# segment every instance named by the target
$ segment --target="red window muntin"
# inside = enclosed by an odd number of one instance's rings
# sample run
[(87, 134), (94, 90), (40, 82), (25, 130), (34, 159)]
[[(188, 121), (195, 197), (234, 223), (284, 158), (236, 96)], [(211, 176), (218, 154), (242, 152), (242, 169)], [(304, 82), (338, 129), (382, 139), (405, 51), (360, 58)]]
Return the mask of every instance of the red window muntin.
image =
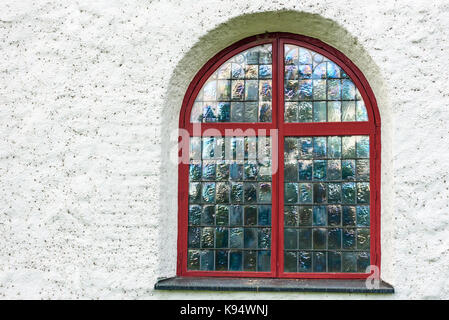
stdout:
[[(177, 276), (259, 277), (298, 278), (367, 278), (370, 273), (350, 272), (284, 272), (284, 137), (295, 137), (362, 135), (369, 136), (370, 198), (370, 249), (370, 264), (376, 266), (380, 273), (380, 149), (381, 145), (380, 134), (380, 117), (374, 94), (362, 72), (341, 52), (317, 39), (289, 33), (269, 33), (250, 37), (240, 41), (219, 52), (203, 66), (193, 79), (185, 95), (180, 113), (179, 128), (187, 131), (190, 137), (203, 135), (205, 131), (212, 128), (218, 130), (223, 137), (226, 129), (254, 129), (256, 133), (260, 129), (266, 129), (266, 135), (270, 135), (270, 129), (277, 130), (276, 140), (273, 145), (278, 147), (277, 160), (277, 170), (272, 174), (271, 272), (231, 271), (193, 271), (187, 269), (189, 186), (189, 164), (181, 161), (178, 172), (178, 243)], [(312, 50), (322, 55), (338, 65), (350, 77), (364, 100), (368, 116), (368, 121), (358, 122), (330, 122), (288, 123), (284, 122), (284, 44), (290, 44)], [(236, 122), (201, 123), (201, 132), (195, 132), (190, 120), (191, 112), (195, 99), (205, 82), (222, 64), (235, 55), (255, 46), (272, 43), (272, 122), (234, 123)], [(211, 136), (206, 132), (205, 136)]]

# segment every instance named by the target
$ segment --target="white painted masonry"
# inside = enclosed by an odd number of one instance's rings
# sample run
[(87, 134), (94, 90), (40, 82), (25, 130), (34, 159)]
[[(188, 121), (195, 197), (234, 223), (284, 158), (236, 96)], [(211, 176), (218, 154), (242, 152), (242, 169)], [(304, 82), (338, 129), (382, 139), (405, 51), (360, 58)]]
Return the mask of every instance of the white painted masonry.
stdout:
[[(298, 299), (353, 298), (358, 299), (449, 298), (449, 72), (449, 1), (271, 0), (231, 1), (199, 0), (167, 1), (128, 0), (29, 1), (3, 0), (0, 7), (0, 298), (175, 299)], [(157, 278), (175, 275), (177, 223), (177, 166), (170, 159), (174, 144), (170, 139), (177, 127), (182, 98), (192, 78), (205, 62), (222, 49), (242, 38), (266, 31), (294, 32), (318, 38), (342, 51), (364, 72), (376, 95), (381, 113), (382, 129), (382, 277), (396, 287), (395, 295), (266, 293), (228, 292), (165, 292), (152, 290)]]

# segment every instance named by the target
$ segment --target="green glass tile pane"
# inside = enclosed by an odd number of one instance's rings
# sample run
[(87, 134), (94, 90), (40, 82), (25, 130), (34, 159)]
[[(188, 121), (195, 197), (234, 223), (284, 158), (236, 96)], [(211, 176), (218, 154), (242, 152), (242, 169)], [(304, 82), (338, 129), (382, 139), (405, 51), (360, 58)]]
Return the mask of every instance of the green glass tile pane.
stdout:
[(368, 116), (367, 112), (366, 107), (363, 101), (356, 101), (356, 121), (368, 121)]
[(257, 214), (258, 216), (257, 210), (257, 206), (245, 206), (244, 209), (244, 225), (247, 226), (252, 226), (257, 225)]
[(327, 233), (327, 229), (325, 228), (313, 228), (313, 232), (312, 230), (313, 236), (313, 249), (326, 249)]
[(310, 228), (299, 228), (298, 231), (298, 249), (312, 249), (312, 229)]
[(212, 250), (202, 250), (200, 253), (200, 270), (205, 271), (213, 271), (215, 267), (215, 258), (214, 251)]
[(357, 221), (357, 226), (363, 227), (367, 227), (370, 226), (370, 207), (368, 206), (358, 206), (356, 207)]
[(354, 206), (344, 206), (342, 207), (343, 217), (343, 226), (355, 226), (356, 224), (356, 210)]
[(231, 122), (243, 122), (244, 120), (244, 103), (240, 102), (232, 102), (231, 105)]
[(356, 140), (356, 150), (357, 158), (368, 158), (369, 156), (369, 137), (367, 136), (358, 136)]
[(229, 233), (229, 244), (230, 248), (235, 248), (240, 249), (238, 248), (243, 248), (243, 228), (230, 228)]
[(328, 137), (328, 157), (331, 158), (336, 159), (340, 159), (341, 157), (341, 137), (337, 136), (330, 136), (332, 137)]
[(297, 255), (295, 251), (285, 251), (284, 254), (284, 272), (297, 272)]
[(310, 102), (299, 102), (298, 107), (298, 122), (312, 122), (313, 120), (313, 110), (312, 103)]
[(261, 249), (270, 249), (271, 243), (271, 229), (269, 228), (259, 228), (258, 231), (258, 248)]
[(299, 158), (302, 159), (312, 159), (313, 157), (313, 142), (312, 138), (300, 138), (298, 139), (299, 147)]
[(298, 163), (296, 159), (292, 159), (294, 160), (288, 160), (288, 162), (285, 162), (284, 167), (284, 181), (289, 182), (293, 182), (298, 181)]
[(359, 182), (361, 183), (357, 183), (357, 203), (362, 204), (368, 204), (370, 200), (370, 186), (368, 182)]
[(357, 160), (356, 163), (356, 172), (357, 170), (356, 179), (359, 181), (368, 181), (370, 176), (370, 161), (368, 160)]
[(298, 201), (298, 184), (296, 183), (287, 183), (285, 184), (284, 195), (284, 199), (285, 203), (297, 203)]
[(326, 180), (327, 174), (327, 161), (325, 160), (317, 160), (313, 161), (313, 179), (316, 180)]
[(284, 247), (286, 250), (291, 249), (297, 249), (298, 245), (298, 234), (297, 229), (291, 228), (285, 228), (284, 231)]
[(355, 203), (355, 199), (356, 193), (355, 183), (349, 182), (347, 183), (342, 183), (342, 203), (346, 204), (350, 204)]
[(312, 224), (313, 211), (313, 207), (311, 206), (299, 206), (298, 209), (298, 225), (301, 226), (311, 226)]
[(340, 205), (329, 205), (331, 206), (327, 206), (328, 216), (328, 225), (331, 226), (337, 226), (341, 225), (342, 217), (342, 210)]
[(329, 251), (328, 254), (328, 272), (341, 272), (342, 262), (341, 252)]
[(326, 102), (320, 102), (322, 101), (318, 102), (313, 102), (313, 121), (316, 122), (326, 122), (327, 120), (327, 106)]
[(216, 225), (228, 225), (229, 223), (229, 207), (225, 205), (217, 205), (216, 208)]
[(297, 226), (298, 222), (298, 211), (296, 206), (284, 206), (284, 225), (287, 226)]
[(215, 240), (214, 233), (214, 229), (216, 228), (210, 227), (204, 227), (202, 228), (201, 237), (201, 248), (214, 248), (214, 238)]
[(345, 180), (354, 180), (355, 178), (355, 170), (356, 172), (355, 160), (343, 160), (341, 161), (342, 171), (342, 179)]
[(215, 206), (213, 205), (207, 205), (203, 207), (203, 209), (201, 219), (201, 225), (214, 225), (215, 221)]
[[(296, 165), (295, 168), (295, 177), (297, 173), (300, 181), (308, 180), (312, 180), (312, 173), (315, 169), (313, 166), (313, 162), (310, 160), (299, 160), (297, 164), (298, 166), (298, 170), (296, 170)], [(325, 175), (325, 169), (319, 169), (319, 165), (318, 164), (317, 170), (317, 174)]]
[(189, 225), (199, 225), (201, 221), (201, 214), (202, 210), (201, 206), (197, 205), (190, 205), (189, 208)]
[(211, 182), (213, 183), (202, 183), (202, 201), (205, 203), (214, 203), (215, 201), (215, 183)]
[(242, 271), (243, 269), (243, 252), (241, 251), (230, 251), (229, 256), (229, 271)]
[(243, 254), (243, 270), (246, 271), (257, 271), (257, 251), (244, 251)]
[(325, 226), (327, 223), (327, 213), (326, 206), (314, 206), (313, 209), (313, 225), (316, 226)]
[(370, 269), (366, 269), (370, 266), (370, 256), (369, 252), (359, 252), (357, 256), (357, 272), (364, 273), (368, 273)]
[(191, 248), (198, 248), (200, 247), (201, 233), (201, 228), (197, 227), (189, 227), (188, 230), (188, 247)]
[(226, 182), (220, 182), (216, 183), (216, 193), (215, 197), (216, 199), (216, 203), (224, 204), (228, 204), (229, 203), (230, 195), (230, 184)]
[(244, 248), (257, 248), (257, 240), (258, 236), (257, 232), (257, 228), (244, 228)]
[(284, 121), (287, 122), (298, 122), (298, 104), (295, 102), (285, 102)]
[(299, 251), (298, 254), (297, 258), (298, 260), (298, 272), (311, 272), (312, 270), (312, 256), (311, 252), (303, 251)]
[(192, 181), (198, 181), (201, 179), (202, 171), (201, 164), (194, 163), (189, 165), (189, 180)]
[(259, 187), (258, 198), (259, 196), (258, 202), (261, 203), (270, 203), (271, 201), (271, 183), (263, 182), (265, 183), (259, 183)]
[(342, 100), (355, 100), (355, 86), (353, 82), (349, 79), (345, 79), (341, 80), (341, 96)]
[(357, 272), (357, 253), (355, 252), (342, 252), (342, 272)]
[(268, 272), (270, 271), (271, 257), (271, 252), (266, 250), (262, 251), (258, 251), (257, 255), (257, 271), (262, 272)]
[(325, 252), (313, 252), (313, 271), (316, 272), (326, 272), (327, 268), (327, 253)]
[(370, 232), (369, 228), (358, 228), (357, 231), (357, 249), (362, 250), (369, 250), (370, 246)]
[(258, 206), (258, 225), (261, 226), (271, 226), (271, 205), (262, 205)]
[(216, 180), (221, 181), (225, 181), (229, 179), (229, 164), (225, 163), (217, 163), (216, 168)]
[(341, 249), (342, 243), (342, 229), (340, 228), (333, 228), (328, 230), (328, 249)]
[(257, 184), (253, 183), (244, 183), (244, 202), (248, 204), (251, 203), (256, 203), (257, 201)]
[(328, 203), (341, 203), (341, 184), (339, 183), (329, 183), (328, 186)]
[(343, 233), (342, 237), (343, 243), (343, 249), (356, 249), (356, 231), (355, 229), (351, 229), (347, 228), (349, 229), (343, 229)]
[(327, 184), (323, 183), (314, 183), (313, 186), (313, 197), (314, 203), (320, 204), (322, 203), (326, 203), (327, 201)]
[(188, 250), (188, 259), (187, 266), (188, 270), (199, 270), (200, 268), (200, 251), (198, 250)]
[(327, 156), (327, 141), (326, 137), (314, 137), (313, 140), (313, 154), (314, 158), (323, 158)]
[(232, 207), (231, 205), (229, 209), (230, 211), (230, 217), (229, 222), (231, 226), (238, 226), (243, 225), (243, 208), (242, 206), (234, 205)]
[(228, 240), (229, 238), (229, 229), (227, 228), (222, 227), (219, 227), (215, 228), (215, 248), (228, 248), (229, 246)]
[(310, 183), (299, 183), (299, 203), (304, 204), (312, 203), (312, 197), (313, 199), (312, 192), (312, 184)]
[(201, 183), (190, 183), (189, 186), (189, 203), (200, 203), (201, 201)]
[(215, 256), (215, 270), (218, 271), (227, 271), (228, 269), (228, 251), (224, 250), (217, 250)]

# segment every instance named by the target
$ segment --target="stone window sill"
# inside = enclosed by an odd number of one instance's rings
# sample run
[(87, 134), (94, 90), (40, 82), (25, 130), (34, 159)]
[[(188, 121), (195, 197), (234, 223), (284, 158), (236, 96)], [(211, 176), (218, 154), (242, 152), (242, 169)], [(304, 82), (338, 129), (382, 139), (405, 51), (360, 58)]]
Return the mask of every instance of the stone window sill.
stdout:
[(229, 278), (211, 277), (207, 278), (201, 277), (175, 277), (171, 278), (161, 279), (155, 284), (155, 290), (194, 290), (217, 291), (245, 291), (268, 292), (323, 292), (346, 293), (373, 293), (390, 294), (394, 293), (394, 287), (382, 280), (381, 280), (378, 288), (371, 289), (366, 287), (364, 279), (284, 279), (262, 278)]

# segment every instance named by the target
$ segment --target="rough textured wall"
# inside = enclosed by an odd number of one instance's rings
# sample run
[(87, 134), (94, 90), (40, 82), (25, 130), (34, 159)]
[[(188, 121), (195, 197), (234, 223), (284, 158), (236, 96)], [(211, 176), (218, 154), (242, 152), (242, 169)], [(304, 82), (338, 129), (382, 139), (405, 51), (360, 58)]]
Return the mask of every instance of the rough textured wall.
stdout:
[(186, 298), (186, 292), (157, 292), (152, 289), (157, 277), (174, 275), (176, 258), (176, 166), (170, 162), (170, 133), (177, 125), (180, 102), (191, 79), (202, 64), (224, 47), (246, 36), (267, 31), (296, 32), (319, 38), (341, 50), (361, 68), (375, 91), (382, 117), (382, 257), (383, 277), (395, 286), (397, 293), (392, 296), (287, 293), (277, 294), (188, 292), (188, 298), (254, 298), (297, 299), (322, 298), (449, 298), (449, 244), (449, 188), (447, 166), (449, 159), (449, 97), (446, 67), (449, 54), (449, 1), (312, 1), (144, 1), (2, 1), (0, 5), (0, 107), (0, 298)]

